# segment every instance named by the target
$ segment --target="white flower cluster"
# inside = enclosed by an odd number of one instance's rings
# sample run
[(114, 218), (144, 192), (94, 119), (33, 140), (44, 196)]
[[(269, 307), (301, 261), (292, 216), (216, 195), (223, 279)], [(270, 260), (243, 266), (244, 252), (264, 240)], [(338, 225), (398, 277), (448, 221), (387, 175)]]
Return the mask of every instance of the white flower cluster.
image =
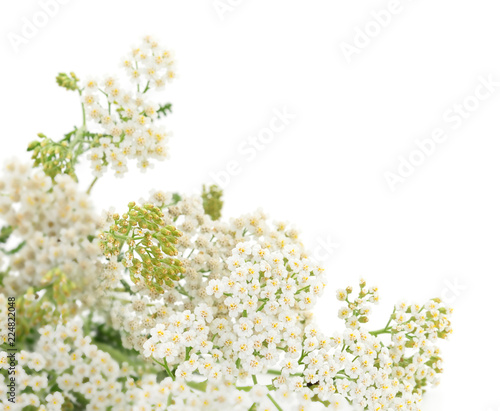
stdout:
[(97, 245), (88, 238), (97, 234), (97, 221), (88, 196), (79, 190), (77, 183), (67, 175), (58, 175), (54, 182), (41, 171), (34, 171), (27, 165), (12, 160), (6, 164), (0, 183), (0, 221), (13, 228), (12, 236), (22, 247), (16, 254), (6, 257), (9, 273), (3, 279), (3, 286), (0, 290), (9, 295), (18, 295), (23, 293), (30, 287), (40, 287), (51, 281), (46, 274), (57, 268), (63, 272), (67, 280), (78, 286), (74, 291), (75, 296), (91, 298), (92, 292), (97, 275), (100, 251)]
[[(301, 362), (304, 327), (316, 298), (322, 294), (325, 284), (321, 268), (306, 258), (301, 258), (299, 250), (291, 245), (285, 246), (283, 252), (271, 251), (255, 241), (238, 244), (227, 262), (230, 270), (224, 278), (210, 280), (206, 288), (206, 299), (210, 304), (198, 304), (194, 311), (186, 310), (168, 318), (151, 330), (152, 337), (144, 344), (144, 355), (172, 364), (180, 364), (174, 373), (180, 378), (193, 379), (197, 375), (201, 375), (213, 383), (223, 380), (235, 383), (238, 378), (264, 373), (274, 367), (282, 368), (285, 375), (296, 373)], [(312, 349), (322, 344), (314, 338), (306, 338), (305, 343)]]
[[(82, 87), (74, 73), (58, 75), (57, 84), (81, 94), (85, 123), (56, 142), (42, 134), (28, 148), (34, 158), (33, 169), (15, 161), (8, 162), (0, 182), (0, 369), (8, 369), (11, 364), (7, 354), (8, 331), (13, 322), (7, 320), (7, 310), (16, 308), (17, 365), (15, 375), (18, 390), (16, 405), (7, 401), (8, 380), (0, 373), (0, 405), (6, 410), (26, 409), (57, 410), (69, 409), (150, 411), (229, 410), (237, 411), (310, 410), (316, 405), (337, 409), (349, 404), (361, 411), (420, 411), (422, 395), (429, 386), (438, 384), (442, 366), (438, 341), (451, 335), (450, 310), (435, 298), (424, 305), (399, 303), (384, 328), (372, 332), (366, 328), (372, 308), (379, 300), (378, 290), (362, 280), (356, 297), (351, 287), (337, 291), (337, 297), (343, 304), (338, 313), (346, 328), (334, 335), (323, 334), (313, 321), (312, 309), (327, 285), (323, 269), (309, 257), (295, 229), (282, 221), (271, 225), (262, 211), (225, 221), (221, 220), (222, 191), (215, 186), (204, 188), (200, 196), (186, 196), (154, 191), (149, 200), (128, 203), (128, 213), (108, 213), (98, 222), (87, 194), (108, 166), (120, 177), (127, 171), (128, 160), (136, 160), (143, 171), (152, 166), (151, 159), (165, 159), (168, 133), (154, 122), (171, 108), (146, 99), (146, 93), (160, 89), (176, 76), (171, 54), (149, 37), (121, 63), (134, 85), (133, 90), (121, 89), (118, 78), (88, 79)], [(79, 156), (88, 153), (96, 177), (85, 194), (78, 190), (76, 168)]]
[(151, 90), (160, 90), (169, 82), (175, 78), (175, 68), (171, 52), (160, 47), (158, 43), (147, 36), (142, 45), (132, 50), (128, 56), (123, 59), (122, 65), (133, 83), (131, 89), (121, 88), (118, 77), (108, 76), (101, 80), (90, 78), (84, 82), (82, 101), (85, 111), (92, 121), (97, 125), (98, 140), (94, 140), (88, 155), (95, 176), (100, 177), (105, 171), (109, 164), (117, 176), (122, 176), (127, 170), (127, 164), (130, 159), (137, 160), (139, 168), (144, 171), (152, 166), (151, 159), (162, 160), (167, 157), (166, 143), (170, 135), (163, 127), (154, 123), (160, 114), (164, 114), (169, 105), (161, 105), (145, 98), (146, 93)]
[[(200, 199), (189, 196), (172, 206), (172, 195), (158, 192), (149, 199), (167, 211), (165, 217), (167, 224), (174, 224), (185, 232), (177, 248), (185, 258), (186, 274), (175, 288), (165, 293), (161, 298), (144, 289), (128, 304), (116, 301), (112, 313), (114, 326), (124, 332), (124, 346), (142, 351), (143, 355), (170, 367), (177, 378), (189, 380), (203, 378), (213, 384), (245, 384), (250, 376), (277, 375), (270, 387), (277, 399), (291, 407), (290, 399), (299, 397), (299, 401), (306, 409), (311, 400), (340, 405), (347, 401), (370, 410), (418, 410), (424, 385), (437, 384), (441, 364), (438, 347), (432, 345), (449, 332), (448, 309), (433, 300), (424, 307), (400, 305), (393, 317), (404, 330), (389, 327), (373, 334), (362, 328), (371, 312), (371, 304), (379, 301), (377, 288), (368, 289), (362, 280), (360, 295), (353, 301), (349, 301), (352, 289), (338, 290), (338, 299), (348, 304), (339, 310), (339, 317), (346, 321), (346, 331), (341, 335), (325, 336), (312, 324), (310, 310), (326, 285), (322, 270), (310, 260), (298, 239), (297, 232), (281, 222), (271, 229), (261, 211), (229, 222), (211, 221), (203, 212)], [(383, 343), (384, 334), (392, 334), (392, 342)], [(396, 316), (403, 309), (410, 309), (407, 314)], [(418, 317), (413, 317), (416, 307), (421, 310)], [(419, 322), (419, 328), (411, 329), (410, 325)]]
[[(319, 269), (306, 259), (298, 259), (292, 246), (286, 246), (283, 253), (272, 252), (253, 242), (238, 244), (227, 262), (231, 273), (228, 277), (210, 280), (205, 292), (213, 298), (210, 304), (199, 304), (193, 312), (186, 310), (165, 319), (151, 330), (151, 337), (144, 345), (144, 355), (174, 366), (177, 377), (189, 380), (200, 375), (212, 382), (223, 381), (235, 384), (251, 375), (256, 376), (269, 372), (280, 375), (274, 379), (272, 389), (281, 403), (292, 398), (291, 392), (298, 394), (304, 406), (314, 398), (327, 403), (340, 404), (346, 400), (362, 409), (375, 410), (397, 410), (418, 411), (424, 386), (438, 383), (437, 374), (440, 370), (439, 349), (432, 344), (450, 332), (448, 318), (449, 310), (436, 301), (430, 301), (424, 306), (400, 304), (394, 315), (395, 327), (381, 330), (380, 334), (392, 333), (392, 343), (385, 345), (376, 331), (372, 334), (360, 326), (360, 322), (366, 322), (371, 310), (368, 303), (378, 302), (377, 289), (362, 289), (358, 298), (345, 309), (340, 309), (339, 316), (346, 319), (347, 328), (342, 336), (327, 337), (308, 321), (307, 311), (324, 289), (324, 280)], [(338, 299), (346, 300), (349, 292), (341, 290)]]
[[(82, 321), (74, 320), (69, 323), (55, 326), (46, 326), (40, 329), (40, 338), (33, 352), (21, 351), (17, 356), (18, 363), (15, 376), (17, 387), (17, 396), (15, 404), (7, 402), (8, 382), (3, 373), (0, 373), (0, 406), (2, 410), (12, 411), (25, 409), (30, 406), (42, 411), (59, 411), (66, 408), (70, 403), (78, 404), (88, 410), (138, 411), (161, 410), (178, 411), (221, 410), (247, 410), (252, 403), (253, 398), (263, 394), (263, 388), (254, 388), (250, 395), (228, 386), (223, 388), (212, 384), (190, 384), (180, 380), (174, 381), (169, 377), (159, 378), (157, 374), (142, 370), (137, 371), (124, 362), (121, 366), (106, 352), (98, 348), (89, 337), (82, 334)], [(7, 352), (0, 350), (0, 370), (9, 368)], [(6, 298), (0, 293), (0, 302)]]
[[(222, 221), (213, 221), (204, 212), (201, 202), (201, 198), (196, 196), (186, 197), (173, 205), (172, 194), (155, 191), (149, 201), (164, 209), (166, 225), (174, 225), (184, 233), (176, 247), (179, 252), (178, 258), (183, 262), (186, 272), (175, 288), (168, 289), (160, 296), (153, 293), (147, 287), (134, 286), (133, 290), (137, 293), (132, 304), (126, 305), (116, 301), (112, 310), (113, 326), (124, 334), (123, 342), (126, 347), (141, 351), (149, 330), (165, 318), (185, 310), (193, 311), (200, 304), (206, 303), (213, 304), (213, 298), (207, 295), (206, 287), (211, 279), (219, 279), (228, 275), (225, 260), (231, 256), (232, 250), (240, 242), (259, 237), (266, 249), (283, 250), (288, 245), (295, 247), (300, 257), (306, 257), (303, 247), (297, 240), (297, 231), (283, 223), (278, 223), (275, 228), (271, 227), (266, 220), (266, 216), (261, 211), (232, 220), (229, 224)], [(108, 284), (120, 277), (121, 264), (109, 262), (103, 278), (104, 284)]]
[[(403, 410), (416, 411), (420, 409), (424, 387), (439, 384), (438, 373), (442, 372), (441, 367), (440, 351), (436, 344), (439, 338), (446, 338), (452, 332), (448, 318), (452, 311), (437, 300), (432, 300), (423, 306), (417, 304), (409, 305), (403, 302), (398, 305), (385, 328), (370, 333), (360, 325), (368, 321), (368, 315), (372, 312), (368, 302), (378, 302), (378, 293), (376, 288), (366, 290), (364, 280), (360, 282), (361, 291), (356, 299), (349, 301), (352, 288), (337, 290), (337, 298), (342, 301), (346, 301), (347, 305), (339, 310), (338, 316), (346, 321), (346, 326), (342, 350), (347, 359), (344, 368), (345, 381), (337, 385), (337, 391), (361, 408), (371, 410)], [(388, 342), (382, 339), (386, 333), (392, 336)]]

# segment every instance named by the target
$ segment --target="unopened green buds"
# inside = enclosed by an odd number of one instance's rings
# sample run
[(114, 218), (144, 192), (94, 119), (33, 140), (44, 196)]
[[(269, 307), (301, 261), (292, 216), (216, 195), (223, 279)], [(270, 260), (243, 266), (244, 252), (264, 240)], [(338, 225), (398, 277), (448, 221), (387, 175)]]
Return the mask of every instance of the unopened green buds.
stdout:
[(71, 148), (66, 145), (59, 142), (55, 142), (40, 132), (38, 135), (41, 141), (35, 140), (30, 143), (27, 150), (33, 152), (32, 157), (35, 167), (41, 166), (45, 174), (53, 179), (59, 174), (67, 174), (76, 179), (74, 164), (72, 157)]
[(203, 186), (202, 198), (203, 200), (203, 207), (206, 214), (210, 216), (212, 220), (218, 220), (221, 216), (221, 212), (223, 205), (222, 197), (223, 193), (222, 189), (215, 185), (211, 185), (208, 190)]
[[(129, 211), (121, 216), (117, 214), (113, 215), (114, 223), (109, 230), (102, 234), (100, 246), (105, 256), (109, 258), (121, 255), (121, 261), (124, 266), (128, 268), (131, 275), (131, 280), (135, 283), (143, 281), (149, 288), (159, 293), (163, 293), (163, 286), (173, 287), (174, 283), (185, 270), (181, 261), (174, 257), (178, 254), (175, 245), (182, 233), (174, 227), (165, 224), (163, 212), (157, 207), (151, 204), (139, 206), (132, 202), (128, 204)], [(122, 248), (126, 243), (128, 250), (122, 254)]]
[(65, 73), (59, 73), (56, 79), (57, 84), (62, 87), (73, 91), (78, 89), (78, 88), (77, 84), (79, 80), (76, 76), (72, 71), (69, 75)]

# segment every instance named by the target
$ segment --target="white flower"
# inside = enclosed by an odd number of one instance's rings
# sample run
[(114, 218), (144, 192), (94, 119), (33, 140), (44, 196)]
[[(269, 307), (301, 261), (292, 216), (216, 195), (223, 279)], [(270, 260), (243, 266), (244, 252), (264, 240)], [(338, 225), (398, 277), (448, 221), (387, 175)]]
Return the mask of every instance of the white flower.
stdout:
[(212, 295), (216, 298), (221, 298), (224, 292), (224, 286), (221, 280), (213, 279), (211, 280), (210, 280), (206, 290), (207, 294), (208, 295)]
[(48, 394), (45, 398), (49, 410), (60, 410), (62, 405), (64, 402), (64, 398), (60, 392), (56, 392), (53, 394)]
[(151, 340), (149, 340), (145, 342), (143, 348), (144, 348), (143, 355), (147, 358), (151, 356), (152, 355), (156, 356), (156, 349), (157, 351), (156, 343)]

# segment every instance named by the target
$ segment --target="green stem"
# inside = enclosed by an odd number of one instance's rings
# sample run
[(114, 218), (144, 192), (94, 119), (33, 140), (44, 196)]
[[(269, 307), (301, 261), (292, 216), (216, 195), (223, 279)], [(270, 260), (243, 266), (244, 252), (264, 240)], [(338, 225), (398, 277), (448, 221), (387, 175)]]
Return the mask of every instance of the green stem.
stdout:
[(175, 381), (175, 377), (172, 373), (166, 361), (166, 359), (164, 359), (164, 366), (168, 375)]
[(382, 329), (370, 332), (370, 334), (376, 336), (380, 334), (391, 333), (392, 331), (392, 327), (389, 327), (391, 322), (392, 322), (392, 315), (393, 315), (395, 311), (395, 307), (389, 319), (389, 320), (384, 328)]
[[(234, 388), (240, 391), (244, 391), (247, 392), (251, 391), (254, 387), (255, 386), (234, 386)], [(266, 388), (271, 391), (273, 391), (277, 389), (271, 384), (267, 385), (266, 384)]]
[(302, 350), (301, 356), (298, 362), (300, 365), (302, 362), (302, 361), (307, 354), (305, 351), (306, 350)]
[(92, 192), (91, 191), (98, 179), (98, 177), (95, 177), (94, 179), (88, 188), (86, 192), (87, 196), (88, 195)]
[(191, 300), (194, 298), (180, 285), (176, 286), (178, 287), (175, 287), (178, 292), (183, 295), (187, 297)]
[(378, 330), (374, 331), (371, 331), (370, 334), (374, 336), (377, 336), (381, 334), (386, 334), (390, 333), (390, 330), (386, 328)]
[(295, 294), (301, 293), (300, 292), (310, 288), (310, 285), (307, 286), (302, 288), (297, 291), (296, 292)]
[(257, 310), (258, 313), (260, 311), (265, 307), (266, 303), (265, 301)]
[(268, 392), (267, 396), (279, 411), (283, 411), (283, 410), (270, 394)]
[(95, 311), (91, 310), (84, 325), (84, 331), (85, 335), (90, 335), (91, 327), (94, 312)]
[(120, 279), (121, 284), (124, 286), (124, 290), (130, 294), (132, 294), (132, 291), (128, 283), (126, 283), (126, 281), (122, 279), (121, 281)]
[(129, 239), (128, 235), (125, 235), (119, 234), (115, 231), (112, 231), (112, 234), (114, 237), (124, 241), (130, 240)]
[(153, 358), (152, 359), (153, 361), (159, 365), (164, 368), (168, 375), (175, 381), (175, 377), (172, 373), (166, 362), (165, 358), (164, 361), (164, 363), (162, 363)]
[[(83, 102), (81, 102), (82, 112), (83, 120), (83, 124), (85, 127), (86, 123), (86, 116), (85, 107)], [(81, 98), (82, 94), (82, 90), (80, 89), (78, 91)]]

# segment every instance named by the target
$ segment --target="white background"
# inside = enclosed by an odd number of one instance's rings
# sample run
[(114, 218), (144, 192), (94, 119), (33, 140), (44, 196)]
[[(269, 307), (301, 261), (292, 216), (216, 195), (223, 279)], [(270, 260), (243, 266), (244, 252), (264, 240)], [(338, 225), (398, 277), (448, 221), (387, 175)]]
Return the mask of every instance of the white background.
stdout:
[[(418, 303), (435, 296), (446, 296), (455, 308), (453, 339), (442, 344), (446, 369), (440, 387), (427, 395), (423, 410), (443, 411), (500, 409), (498, 397), (498, 252), (500, 244), (499, 139), (500, 87), (456, 130), (444, 121), (443, 113), (473, 94), (480, 77), (500, 79), (500, 30), (498, 1), (492, 0), (400, 0), (399, 12), (349, 63), (341, 49), (342, 41), (352, 44), (356, 33), (375, 20), (371, 12), (387, 9), (389, 1), (354, 2), (346, 1), (243, 0), (220, 18), (211, 0), (187, 1), (68, 1), (34, 37), (16, 51), (9, 40), (9, 33), (20, 34), (24, 18), (31, 20), (41, 8), (37, 1), (2, 2), (0, 7), (1, 103), (0, 160), (16, 155), (22, 158), (24, 148), (41, 130), (54, 139), (81, 122), (77, 95), (57, 87), (53, 79), (58, 72), (75, 70), (79, 76), (116, 72), (120, 57), (145, 34), (152, 34), (176, 53), (180, 76), (165, 92), (165, 100), (173, 102), (174, 114), (165, 121), (176, 137), (171, 142), (171, 159), (145, 175), (134, 171), (121, 181), (107, 174), (93, 191), (97, 207), (120, 206), (147, 194), (153, 188), (193, 193), (204, 183), (212, 183), (210, 172), (222, 170), (231, 159), (240, 162), (240, 174), (231, 178), (225, 192), (225, 216), (236, 216), (261, 206), (272, 218), (293, 221), (302, 231), (303, 239), (313, 251), (327, 238), (339, 245), (325, 262), (329, 275), (329, 290), (317, 307), (319, 320), (327, 332), (339, 327), (334, 290), (356, 282), (361, 275), (381, 289), (382, 301), (373, 320), (372, 328), (382, 328), (393, 304), (402, 297)], [(392, 193), (383, 173), (397, 170), (399, 156), (407, 157), (417, 147), (415, 141), (429, 138), (434, 128), (443, 127), (450, 136)], [(269, 125), (274, 110), (286, 107), (296, 118), (250, 162), (237, 147)], [(448, 284), (459, 283), (458, 291)]]

